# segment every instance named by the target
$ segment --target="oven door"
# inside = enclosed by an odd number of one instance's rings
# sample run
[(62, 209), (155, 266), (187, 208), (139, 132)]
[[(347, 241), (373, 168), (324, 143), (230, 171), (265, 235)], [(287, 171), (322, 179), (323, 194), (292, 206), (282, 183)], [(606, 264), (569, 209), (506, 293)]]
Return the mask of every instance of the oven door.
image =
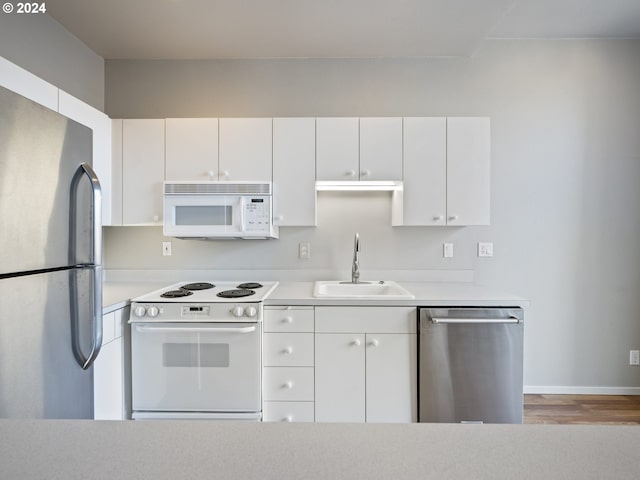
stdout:
[(135, 411), (248, 412), (259, 412), (261, 408), (261, 323), (133, 323), (132, 330), (132, 405)]

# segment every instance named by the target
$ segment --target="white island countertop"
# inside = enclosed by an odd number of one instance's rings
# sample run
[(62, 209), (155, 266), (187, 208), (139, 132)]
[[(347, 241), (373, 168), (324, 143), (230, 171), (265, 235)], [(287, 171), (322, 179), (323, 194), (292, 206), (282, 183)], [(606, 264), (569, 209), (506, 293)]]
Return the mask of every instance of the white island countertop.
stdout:
[(312, 424), (192, 422), (188, 421), (137, 421), (115, 422), (80, 420), (0, 420), (0, 478), (25, 480), (124, 479), (261, 479), (353, 480), (358, 479), (436, 479), (440, 480), (457, 479), (545, 479), (637, 479), (640, 471), (640, 426), (492, 425), (408, 424)]

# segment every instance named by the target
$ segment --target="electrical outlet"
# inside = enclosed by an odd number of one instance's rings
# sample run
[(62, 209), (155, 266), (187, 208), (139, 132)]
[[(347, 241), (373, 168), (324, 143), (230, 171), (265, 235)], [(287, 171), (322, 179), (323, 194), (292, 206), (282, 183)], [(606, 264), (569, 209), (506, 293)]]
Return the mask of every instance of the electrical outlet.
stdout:
[(443, 246), (443, 257), (446, 258), (450, 258), (454, 257), (454, 244), (452, 243), (444, 243)]
[(629, 355), (629, 365), (640, 365), (640, 350), (630, 350)]
[(163, 242), (162, 244), (162, 248), (163, 256), (171, 256), (172, 254), (172, 246), (171, 242)]
[(300, 242), (299, 245), (299, 259), (303, 259), (306, 260), (310, 259), (311, 255), (311, 247), (310, 242)]
[(489, 242), (479, 242), (478, 245), (478, 257), (492, 257), (493, 255), (493, 243)]

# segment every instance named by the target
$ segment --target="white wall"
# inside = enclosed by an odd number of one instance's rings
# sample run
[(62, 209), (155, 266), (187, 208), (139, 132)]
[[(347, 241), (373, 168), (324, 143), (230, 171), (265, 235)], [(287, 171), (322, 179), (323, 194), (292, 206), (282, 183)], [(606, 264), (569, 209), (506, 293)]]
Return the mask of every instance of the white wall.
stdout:
[[(318, 228), (281, 228), (281, 240), (261, 242), (220, 242), (174, 241), (174, 256), (162, 257), (160, 228), (110, 228), (106, 232), (107, 268), (329, 268), (348, 271), (354, 231), (361, 231), (363, 276), (369, 268), (474, 269), (477, 281), (530, 298), (532, 305), (527, 315), (525, 350), (525, 383), (535, 387), (640, 387), (640, 369), (628, 366), (628, 350), (640, 346), (640, 192), (640, 41), (490, 41), (471, 59), (182, 61), (106, 61), (106, 111), (111, 117), (357, 115), (489, 115), (492, 120), (492, 225), (488, 227), (448, 228), (391, 228), (387, 194), (353, 195), (325, 194), (319, 201)], [(494, 241), (495, 257), (479, 259), (475, 256), (476, 241)], [(312, 260), (305, 262), (296, 258), (298, 241), (312, 241)], [(454, 241), (456, 258), (441, 259), (441, 242)]]
[(0, 15), (0, 55), (72, 95), (104, 112), (104, 60), (90, 49), (47, 14), (4, 14)]

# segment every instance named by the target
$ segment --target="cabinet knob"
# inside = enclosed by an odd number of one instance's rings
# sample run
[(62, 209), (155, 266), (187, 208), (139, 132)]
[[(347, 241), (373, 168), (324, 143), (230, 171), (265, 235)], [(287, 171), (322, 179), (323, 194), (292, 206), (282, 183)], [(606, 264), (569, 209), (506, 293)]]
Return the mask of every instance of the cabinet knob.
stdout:
[(283, 353), (286, 354), (292, 354), (293, 350), (294, 349), (290, 346), (285, 348), (284, 347)]
[(378, 347), (379, 345), (379, 340), (375, 339), (374, 339), (370, 342), (370, 346), (373, 347)]
[(356, 173), (354, 170), (349, 170), (345, 172), (345, 175), (350, 177), (354, 177)]
[(284, 220), (284, 216), (283, 215), (279, 215), (275, 217), (275, 221), (276, 221), (280, 222)]
[(222, 177), (226, 180), (228, 179), (230, 175), (229, 171), (225, 170), (222, 170), (220, 173), (221, 177)]
[(371, 175), (371, 171), (369, 170), (363, 170), (365, 171), (361, 171), (361, 175), (364, 176), (369, 176)]
[(287, 381), (283, 386), (284, 389), (292, 389), (293, 387), (293, 382), (291, 381)]
[(436, 221), (441, 221), (445, 218), (444, 217), (443, 215), (437, 215), (433, 217), (433, 220)]
[(211, 170), (207, 172), (207, 174), (211, 181), (215, 176), (215, 172)]
[(291, 324), (293, 322), (293, 318), (290, 316), (286, 316), (288, 317), (284, 317), (282, 320), (283, 323)]
[(459, 219), (458, 215), (452, 215), (447, 219), (454, 221)]
[(293, 417), (291, 415), (287, 415), (289, 416), (284, 417), (282, 421), (285, 422), (291, 422), (293, 421)]
[(354, 339), (351, 343), (352, 346), (356, 346), (356, 347), (361, 345), (361, 343), (360, 339)]

